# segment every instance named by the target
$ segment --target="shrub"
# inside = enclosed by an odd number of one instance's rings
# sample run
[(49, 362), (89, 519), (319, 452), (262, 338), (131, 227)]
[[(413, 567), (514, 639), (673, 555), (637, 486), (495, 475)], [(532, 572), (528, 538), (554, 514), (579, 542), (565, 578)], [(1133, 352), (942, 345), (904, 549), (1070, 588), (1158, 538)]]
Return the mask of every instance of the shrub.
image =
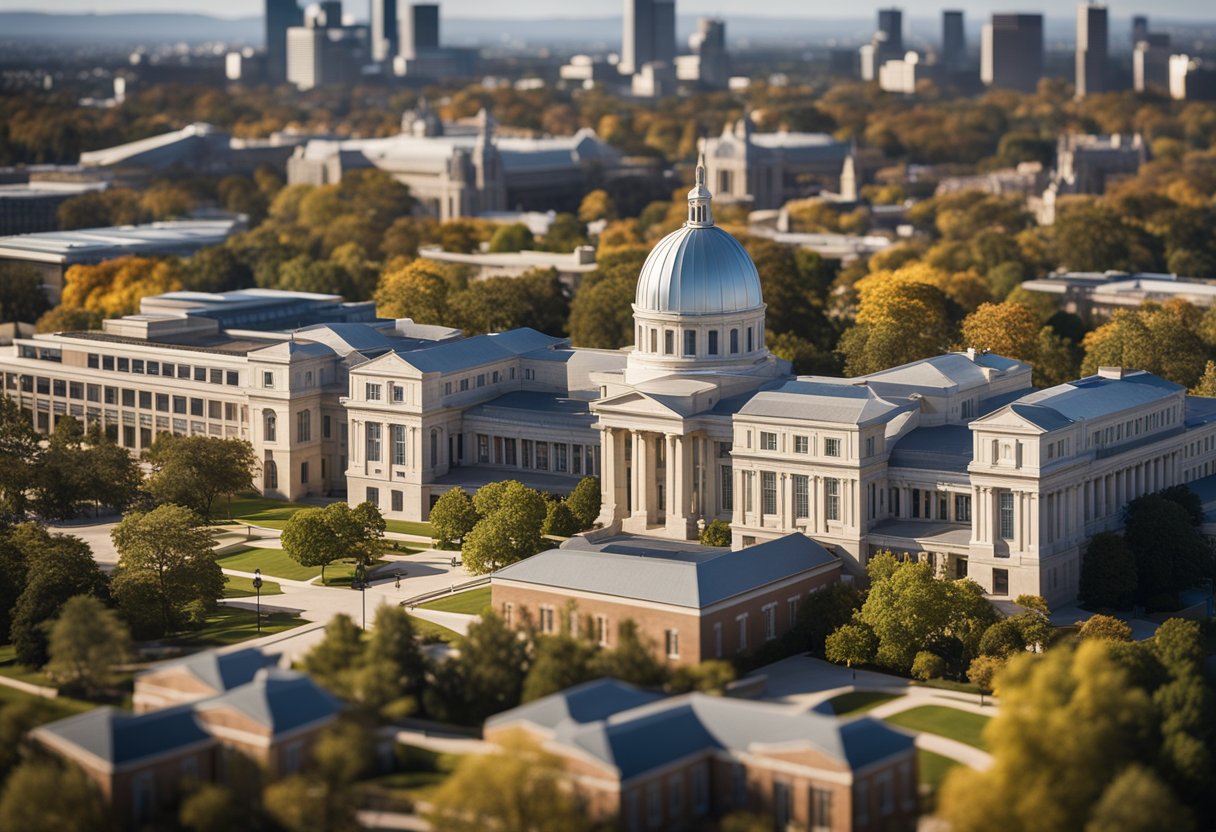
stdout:
[(542, 534), (563, 537), (568, 537), (579, 532), (578, 523), (573, 513), (565, 502), (555, 500), (548, 503), (544, 522), (542, 526)]
[(967, 672), (967, 676), (970, 682), (978, 687), (982, 692), (995, 692), (995, 678), (1005, 665), (1005, 660), (992, 656), (980, 656), (972, 660)]
[(1130, 625), (1123, 621), (1112, 616), (1098, 614), (1092, 616), (1080, 625), (1079, 635), (1082, 640), (1097, 640), (1121, 642), (1130, 642), (1132, 638), (1132, 631)]
[(565, 501), (578, 524), (578, 530), (590, 529), (595, 523), (601, 508), (601, 499), (600, 482), (598, 478), (593, 476), (586, 476), (581, 479)]
[(927, 651), (921, 651), (916, 654), (912, 665), (911, 673), (914, 678), (924, 681), (943, 676), (946, 670), (946, 662), (940, 655)]
[(731, 527), (726, 521), (720, 520), (714, 520), (704, 528), (700, 536), (700, 544), (709, 546), (726, 547), (731, 546)]

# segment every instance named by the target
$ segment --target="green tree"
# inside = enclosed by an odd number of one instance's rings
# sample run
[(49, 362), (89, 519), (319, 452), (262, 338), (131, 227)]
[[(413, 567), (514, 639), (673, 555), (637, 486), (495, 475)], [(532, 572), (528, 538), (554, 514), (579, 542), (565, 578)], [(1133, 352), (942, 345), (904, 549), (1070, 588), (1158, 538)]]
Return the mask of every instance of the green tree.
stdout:
[(519, 637), (518, 631), (510, 627), (492, 611), (487, 611), (479, 619), (470, 624), (458, 658), (450, 659), (436, 667), (434, 681), (424, 692), (425, 711), (434, 718), (478, 725), (491, 715), (516, 706), (520, 703), (524, 680), (530, 667), (528, 642)]
[(519, 222), (499, 226), (491, 237), (488, 249), (492, 252), (517, 252), (532, 248), (535, 242), (531, 230), (524, 224)]
[(599, 478), (594, 476), (584, 476), (567, 497), (565, 501), (578, 524), (580, 531), (592, 528), (598, 518), (601, 508), (601, 487)]
[(1002, 657), (993, 655), (980, 655), (973, 659), (968, 666), (967, 673), (967, 679), (982, 692), (991, 692), (995, 690), (995, 684), (997, 676), (1005, 667), (1006, 659)]
[(55, 427), (40, 458), (34, 481), (34, 507), (40, 516), (51, 518), (74, 518), (79, 512), (81, 507), (87, 500), (88, 487), (83, 445), (83, 430), (78, 420), (70, 416), (62, 416), (56, 420)]
[(1091, 609), (1124, 609), (1128, 607), (1137, 589), (1137, 568), (1134, 554), (1119, 533), (1101, 532), (1091, 538), (1083, 556), (1079, 581), (1079, 598), (1082, 604)]
[(1124, 539), (1136, 558), (1138, 594), (1148, 606), (1166, 607), (1175, 602), (1178, 593), (1197, 584), (1201, 580), (1212, 575), (1212, 551), (1204, 542), (1187, 509), (1161, 494), (1150, 494), (1131, 501), (1125, 510)]
[(375, 623), (363, 654), (362, 667), (358, 669), (355, 681), (356, 699), (365, 707), (375, 711), (383, 719), (399, 719), (410, 715), (417, 709), (425, 683), (427, 663), (420, 649), (411, 618), (405, 610), (398, 606), (382, 605), (376, 613)]
[(265, 811), (275, 824), (275, 829), (284, 832), (358, 832), (361, 828), (357, 820), (355, 803), (348, 784), (333, 783), (318, 777), (298, 773), (267, 785), (263, 799)]
[(205, 436), (183, 436), (164, 432), (159, 434), (144, 455), (152, 470), (145, 485), (146, 490), (159, 502), (176, 504), (193, 510), (206, 519), (211, 519), (215, 500), (219, 497), (253, 489), (253, 472), (259, 463), (251, 445), (246, 440)]
[(979, 645), (979, 650), (982, 655), (1005, 659), (1012, 655), (1025, 650), (1026, 644), (1022, 629), (1017, 621), (1012, 618), (1005, 618), (994, 623), (985, 630)]
[(44, 528), (31, 524), (21, 524), (10, 535), (10, 542), (23, 554), (26, 576), (25, 584), (12, 611), (11, 638), (18, 662), (38, 668), (47, 662), (47, 624), (57, 618), (66, 602), (76, 595), (90, 595), (105, 599), (108, 594), (107, 579), (97, 565), (87, 544), (78, 538), (66, 535), (48, 533)]
[(45, 669), (48, 676), (60, 686), (73, 690), (80, 690), (91, 695), (115, 683), (115, 667), (129, 660), (132, 653), (130, 632), (116, 614), (94, 596), (80, 595), (67, 600), (49, 631), (48, 649), (50, 660)]
[(569, 301), (556, 269), (536, 268), (516, 277), (500, 276), (474, 281), (464, 289), (451, 295), (450, 310), (454, 318), (449, 324), (459, 326), (469, 334), (499, 332), (522, 327), (529, 327), (545, 334), (559, 335), (565, 331), (569, 312)]
[(0, 323), (33, 323), (50, 309), (42, 277), (38, 270), (28, 265), (11, 262), (0, 264)]
[(1136, 310), (1117, 310), (1109, 321), (1086, 335), (1082, 342), (1085, 352), (1081, 368), (1084, 375), (1093, 375), (1101, 366), (1115, 366), (1145, 370), (1187, 387), (1195, 387), (1204, 372), (1209, 351), (1191, 323), (1175, 309), (1147, 306)]
[(594, 273), (583, 278), (570, 305), (568, 325), (572, 343), (578, 347), (602, 349), (620, 349), (634, 341), (634, 329), (632, 305), (636, 292), (637, 274), (615, 274), (605, 275)]
[(28, 504), (28, 493), (34, 481), (41, 452), (39, 436), (33, 428), (28, 411), (23, 410), (10, 396), (0, 396), (0, 515), (8, 518), (24, 516)]
[(1189, 832), (1195, 828), (1194, 815), (1182, 805), (1164, 782), (1149, 768), (1133, 763), (1123, 770), (1105, 789), (1091, 813), (1084, 832), (1154, 832), (1165, 829)]
[(737, 674), (734, 665), (725, 660), (707, 660), (694, 665), (680, 665), (672, 670), (668, 685), (669, 692), (674, 693), (697, 692), (715, 695), (723, 695), (727, 686), (736, 680)]
[(434, 828), (455, 832), (480, 832), (486, 828), (504, 832), (577, 832), (588, 829), (588, 821), (573, 792), (568, 788), (565, 767), (559, 758), (543, 749), (533, 740), (520, 732), (498, 739), (499, 750), (489, 754), (465, 756), (450, 777), (433, 792), (428, 818)]
[(732, 534), (730, 524), (723, 520), (712, 520), (700, 534), (700, 543), (707, 546), (730, 547), (732, 540)]
[(522, 687), (522, 702), (529, 702), (596, 678), (593, 667), (597, 652), (596, 646), (583, 639), (564, 633), (540, 637), (537, 641), (531, 665)]
[(59, 832), (104, 832), (117, 828), (104, 799), (94, 783), (79, 769), (43, 759), (26, 761), (13, 771), (0, 792), (0, 828), (14, 830), (55, 830)]
[(178, 820), (181, 826), (190, 832), (227, 832), (232, 829), (253, 827), (260, 819), (260, 805), (243, 805), (236, 790), (229, 786), (216, 783), (200, 783), (183, 799), (178, 814)]
[(122, 447), (103, 430), (100, 422), (92, 422), (85, 437), (87, 445), (82, 463), (83, 473), (83, 496), (98, 507), (107, 506), (122, 513), (138, 498), (143, 481), (143, 474), (139, 464), (126, 449)]
[(479, 516), (471, 498), (463, 488), (455, 487), (443, 493), (431, 508), (429, 520), (436, 533), (436, 538), (442, 548), (448, 547), (463, 540), (476, 524)]
[[(119, 557), (113, 580), (114, 594), (120, 609), (135, 630), (147, 628), (148, 635), (154, 637), (177, 631), (197, 617), (198, 612), (214, 609), (216, 600), (222, 593), (226, 579), (212, 552), (214, 537), (196, 513), (180, 506), (167, 504), (146, 512), (130, 512), (110, 533)], [(153, 612), (143, 607), (149, 600), (153, 602)]]
[(797, 631), (807, 648), (816, 656), (824, 657), (826, 638), (838, 628), (850, 622), (862, 603), (862, 594), (850, 584), (836, 583), (810, 594), (798, 608)]
[(474, 574), (484, 574), (534, 554), (540, 550), (542, 541), (541, 530), (546, 514), (546, 504), (540, 493), (514, 480), (488, 484), (479, 489), (472, 500), (481, 518), (465, 538), (463, 556), (467, 568)]
[(325, 583), (325, 567), (346, 554), (323, 509), (307, 508), (296, 512), (288, 518), (281, 535), (281, 544), (286, 554), (302, 566), (321, 568), (321, 584)]
[(878, 639), (873, 630), (867, 625), (859, 623), (841, 625), (825, 639), (825, 656), (830, 661), (851, 667), (857, 664), (867, 664), (874, 660), (878, 647)]
[(380, 551), (386, 527), (381, 511), (375, 504), (365, 501), (352, 508), (345, 503), (332, 503), (324, 509), (326, 517), (345, 552), (347, 557), (364, 566), (369, 566)]
[(945, 659), (935, 653), (928, 651), (921, 651), (916, 654), (911, 667), (911, 674), (914, 678), (925, 681), (943, 676), (947, 668)]
[(354, 700), (358, 681), (356, 677), (363, 661), (365, 646), (362, 630), (344, 612), (331, 617), (325, 628), (324, 637), (305, 656), (302, 663), (305, 671), (324, 687), (348, 700)]

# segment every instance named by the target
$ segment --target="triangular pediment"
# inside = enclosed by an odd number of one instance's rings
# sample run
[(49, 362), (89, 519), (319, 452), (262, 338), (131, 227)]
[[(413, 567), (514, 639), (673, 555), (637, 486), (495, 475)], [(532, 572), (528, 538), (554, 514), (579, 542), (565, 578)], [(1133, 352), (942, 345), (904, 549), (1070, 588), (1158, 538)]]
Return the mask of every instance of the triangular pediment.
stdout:
[(1024, 433), (1042, 434), (1054, 429), (1067, 426), (1069, 421), (1053, 409), (1039, 406), (1014, 404), (1006, 406), (975, 420), (971, 424), (973, 428), (990, 429), (1008, 429)]
[(610, 412), (616, 414), (634, 414), (654, 416), (672, 416), (679, 417), (684, 415), (655, 398), (637, 391), (630, 391), (619, 395), (600, 400), (594, 403), (593, 409), (598, 412)]

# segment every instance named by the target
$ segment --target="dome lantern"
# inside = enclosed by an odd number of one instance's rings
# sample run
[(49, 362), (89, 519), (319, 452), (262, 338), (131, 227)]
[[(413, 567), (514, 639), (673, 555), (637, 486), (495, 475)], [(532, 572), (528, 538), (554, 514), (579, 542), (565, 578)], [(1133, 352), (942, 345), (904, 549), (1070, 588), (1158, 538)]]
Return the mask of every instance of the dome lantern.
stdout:
[(713, 226), (712, 207), (712, 194), (705, 185), (705, 170), (703, 154), (698, 161), (694, 186), (688, 193), (688, 216), (687, 225), (691, 227), (703, 228)]

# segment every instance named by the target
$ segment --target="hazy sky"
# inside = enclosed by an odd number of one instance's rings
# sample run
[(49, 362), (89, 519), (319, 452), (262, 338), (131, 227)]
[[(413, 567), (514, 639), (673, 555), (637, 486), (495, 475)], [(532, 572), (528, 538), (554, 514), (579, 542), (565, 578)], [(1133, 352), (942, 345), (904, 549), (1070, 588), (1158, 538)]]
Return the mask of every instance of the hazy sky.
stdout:
[[(886, 2), (837, 2), (833, 0), (677, 0), (680, 14), (701, 14), (816, 17), (851, 17), (868, 16), (880, 5), (902, 7), (910, 16), (935, 15), (944, 7), (962, 8), (970, 14), (985, 15), (993, 11), (1041, 11), (1053, 16), (1072, 16), (1072, 3), (1067, 0), (890, 0)], [(261, 0), (0, 0), (0, 11), (85, 12), (150, 11), (186, 11), (228, 16), (260, 15)], [(621, 0), (516, 0), (512, 4), (497, 0), (442, 0), (444, 15), (454, 17), (568, 17), (605, 16), (620, 13)], [(1129, 17), (1137, 12), (1152, 16), (1198, 19), (1216, 19), (1216, 0), (1111, 0), (1108, 4), (1113, 17)], [(366, 16), (367, 0), (345, 0), (346, 10), (358, 16)]]

